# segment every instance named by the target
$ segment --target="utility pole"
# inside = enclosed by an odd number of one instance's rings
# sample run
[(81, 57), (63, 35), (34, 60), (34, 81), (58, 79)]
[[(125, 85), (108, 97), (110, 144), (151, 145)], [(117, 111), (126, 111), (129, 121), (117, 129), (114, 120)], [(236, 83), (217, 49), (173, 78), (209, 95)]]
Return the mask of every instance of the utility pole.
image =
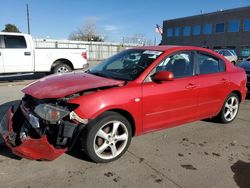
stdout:
[(29, 35), (30, 33), (30, 29), (29, 16), (29, 8), (27, 3), (26, 5), (27, 19), (28, 33)]

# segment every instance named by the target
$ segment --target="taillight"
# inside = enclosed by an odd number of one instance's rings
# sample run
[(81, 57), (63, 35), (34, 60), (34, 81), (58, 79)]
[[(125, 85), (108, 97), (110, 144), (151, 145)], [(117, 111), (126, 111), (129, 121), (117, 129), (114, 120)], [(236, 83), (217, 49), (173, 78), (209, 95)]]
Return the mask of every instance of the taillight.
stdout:
[(82, 52), (81, 56), (85, 59), (87, 59), (87, 52)]

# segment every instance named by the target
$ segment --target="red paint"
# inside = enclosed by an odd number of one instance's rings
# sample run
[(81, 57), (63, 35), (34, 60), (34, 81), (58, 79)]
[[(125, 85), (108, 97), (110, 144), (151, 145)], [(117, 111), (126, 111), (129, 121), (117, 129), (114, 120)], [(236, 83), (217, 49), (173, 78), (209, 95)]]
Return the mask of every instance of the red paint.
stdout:
[(106, 78), (93, 75), (84, 73), (85, 72), (73, 72), (71, 73), (53, 75), (40, 79), (37, 81), (32, 83), (26, 87), (22, 90), (24, 93), (32, 96), (38, 99), (51, 98), (61, 98), (78, 92), (94, 88), (98, 88), (102, 87), (113, 86), (119, 85), (124, 83), (124, 81), (120, 81)]
[(62, 155), (64, 152), (65, 154), (66, 149), (56, 149), (50, 144), (49, 144), (47, 139), (46, 136), (44, 136), (39, 139), (35, 139), (27, 138), (27, 139), (23, 141), (21, 145), (16, 147), (10, 147), (13, 153), (21, 157), (34, 160), (46, 160), (50, 161), (55, 159)]
[(161, 71), (157, 73), (156, 73), (153, 78), (154, 81), (170, 81), (174, 80), (174, 76), (172, 72), (165, 71)]
[(13, 153), (21, 157), (34, 160), (46, 160), (50, 161), (55, 159), (57, 158), (64, 153), (65, 153), (66, 149), (57, 149), (52, 146), (48, 141), (46, 136), (41, 137), (40, 139), (33, 139), (29, 138), (29, 137), (22, 141), (21, 145), (14, 147), (9, 143), (9, 136), (13, 129), (12, 124), (12, 120), (13, 114), (10, 108), (7, 113), (8, 113), (9, 119), (8, 130), (9, 132), (3, 135), (2, 135), (6, 144), (11, 150)]
[[(131, 115), (135, 123), (135, 134), (138, 135), (148, 132), (171, 127), (198, 120), (215, 116), (220, 110), (226, 98), (231, 92), (236, 91), (240, 92), (242, 97), (242, 101), (244, 100), (247, 92), (246, 85), (246, 76), (244, 70), (234, 66), (222, 56), (210, 50), (197, 47), (163, 46), (156, 46), (152, 47), (142, 47), (139, 49), (157, 50), (164, 51), (135, 81), (129, 81), (125, 86), (123, 81), (119, 81), (100, 77), (80, 72), (60, 75), (53, 75), (39, 80), (23, 89), (24, 93), (39, 99), (48, 98), (60, 98), (80, 91), (107, 86), (121, 86), (102, 90), (78, 97), (67, 102), (69, 102), (81, 105), (74, 111), (78, 116), (85, 119), (93, 119), (108, 110), (121, 110), (125, 111)], [(190, 50), (197, 50), (209, 53), (223, 60), (226, 64), (226, 72), (204, 75), (197, 75), (184, 78), (180, 78), (159, 83), (153, 82), (143, 82), (147, 76), (162, 59), (171, 54), (180, 51), (188, 51)], [(61, 154), (66, 150), (58, 150), (49, 144), (46, 137), (37, 140), (31, 139), (24, 141), (22, 145), (12, 149), (16, 154), (32, 159), (41, 159), (52, 160)]]

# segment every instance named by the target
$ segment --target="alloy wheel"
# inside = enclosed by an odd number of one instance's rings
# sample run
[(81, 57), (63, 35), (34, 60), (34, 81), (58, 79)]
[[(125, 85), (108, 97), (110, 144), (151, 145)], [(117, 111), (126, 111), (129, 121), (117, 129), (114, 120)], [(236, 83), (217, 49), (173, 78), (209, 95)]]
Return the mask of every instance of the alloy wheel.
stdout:
[(234, 96), (230, 96), (232, 97), (229, 97), (225, 104), (224, 115), (225, 120), (229, 122), (233, 120), (237, 114), (239, 107), (239, 103), (238, 99)]
[(94, 139), (94, 150), (97, 156), (101, 158), (106, 160), (115, 158), (116, 157), (123, 152), (127, 144), (129, 135), (128, 132), (127, 127), (120, 121), (115, 120), (117, 121), (111, 121), (103, 125), (97, 132)]

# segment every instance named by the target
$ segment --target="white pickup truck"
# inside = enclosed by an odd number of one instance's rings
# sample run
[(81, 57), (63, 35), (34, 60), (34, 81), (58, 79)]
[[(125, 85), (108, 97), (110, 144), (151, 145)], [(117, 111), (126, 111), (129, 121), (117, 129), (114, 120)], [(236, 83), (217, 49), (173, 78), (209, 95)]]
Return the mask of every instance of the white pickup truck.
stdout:
[(35, 48), (32, 37), (28, 34), (16, 33), (8, 33), (0, 32), (0, 74), (4, 75), (12, 73), (26, 73), (43, 72), (60, 73), (72, 71), (72, 70), (85, 68), (88, 66), (87, 59), (87, 53), (86, 49), (64, 49), (60, 48), (46, 49), (41, 49)]

